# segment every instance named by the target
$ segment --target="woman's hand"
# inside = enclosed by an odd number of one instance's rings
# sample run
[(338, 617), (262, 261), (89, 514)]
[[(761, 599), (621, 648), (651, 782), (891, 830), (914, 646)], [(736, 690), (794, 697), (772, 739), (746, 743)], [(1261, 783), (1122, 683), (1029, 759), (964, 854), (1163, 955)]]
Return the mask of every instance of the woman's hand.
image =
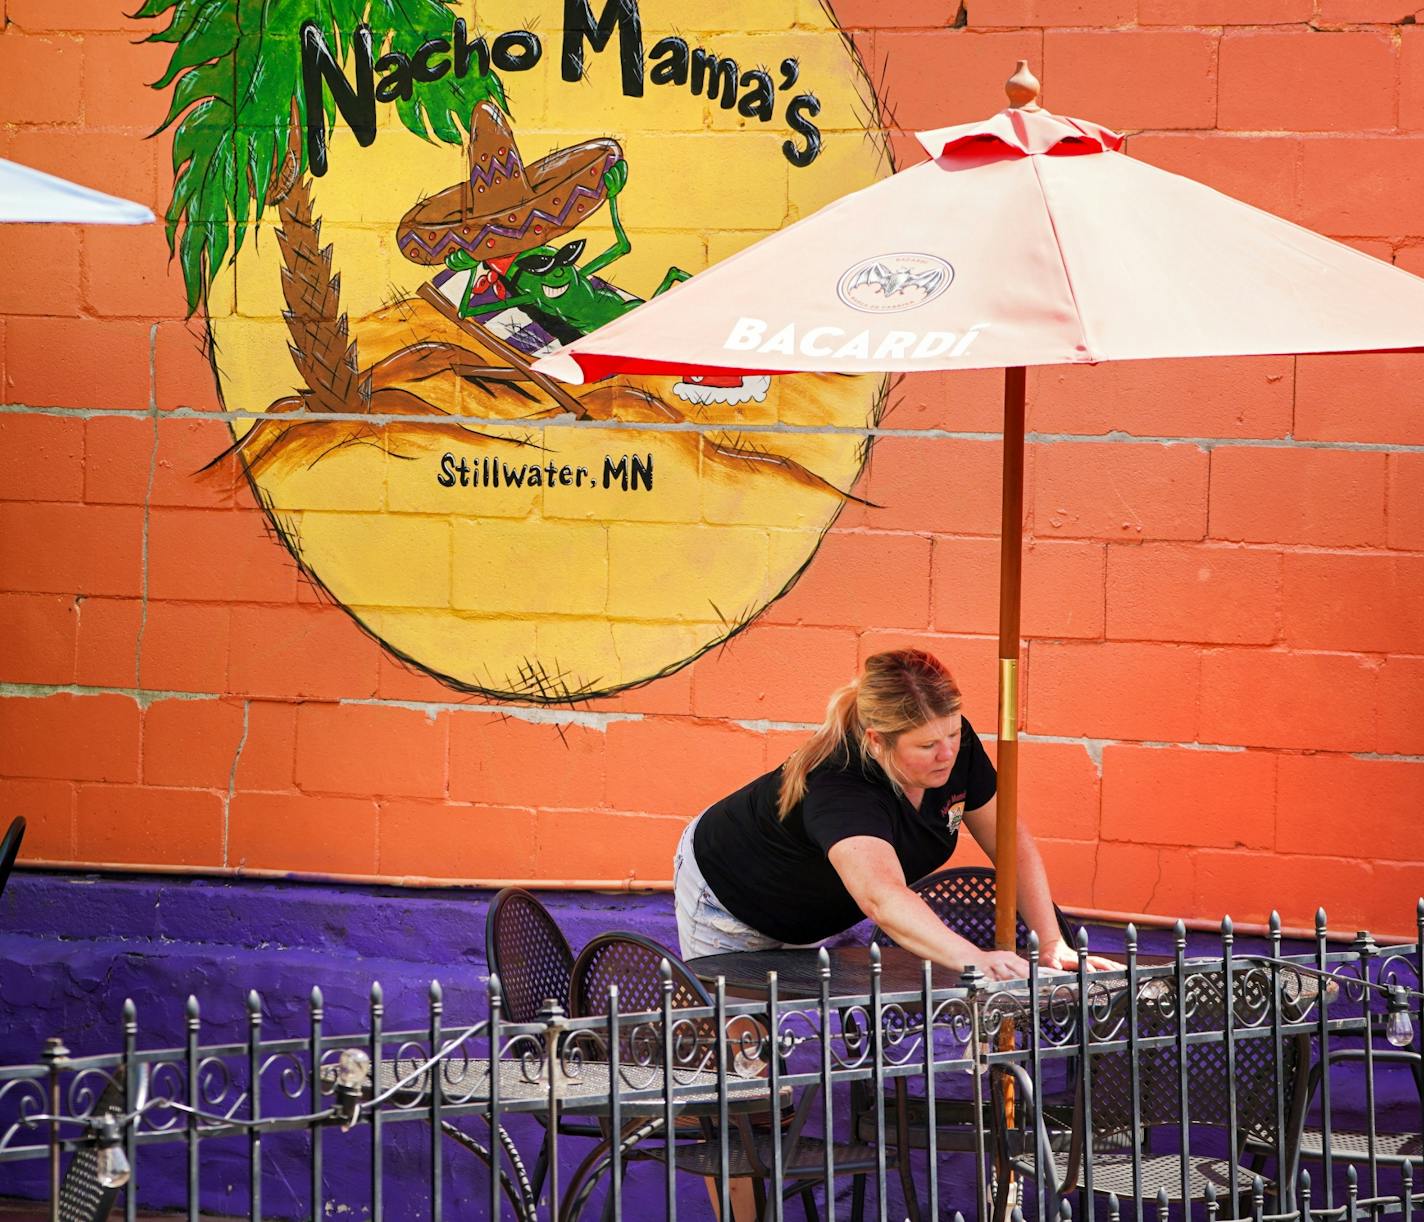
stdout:
[(999, 981), (1028, 978), (1029, 972), (1029, 963), (1015, 952), (993, 950), (976, 952), (972, 957), (966, 956), (965, 967), (973, 966), (989, 981)]
[[(1039, 966), (1071, 971), (1076, 971), (1079, 964), (1079, 957), (1076, 951), (1059, 937), (1040, 950), (1039, 955)], [(1124, 965), (1110, 959), (1090, 954), (1086, 958), (1087, 969), (1106, 971), (1123, 969)]]

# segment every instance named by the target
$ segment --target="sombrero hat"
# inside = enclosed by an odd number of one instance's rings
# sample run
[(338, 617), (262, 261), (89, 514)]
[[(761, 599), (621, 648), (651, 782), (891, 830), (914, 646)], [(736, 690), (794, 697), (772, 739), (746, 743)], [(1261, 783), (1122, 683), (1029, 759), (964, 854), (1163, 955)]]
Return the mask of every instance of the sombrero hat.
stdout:
[(622, 156), (620, 145), (613, 139), (596, 139), (558, 150), (525, 167), (503, 114), (491, 102), (480, 102), (471, 116), (470, 177), (413, 206), (402, 218), (397, 231), (399, 249), (406, 258), (423, 265), (441, 265), (452, 251), (461, 249), (482, 260), (511, 256), (545, 243), (573, 229), (597, 209), (606, 197), (603, 173)]

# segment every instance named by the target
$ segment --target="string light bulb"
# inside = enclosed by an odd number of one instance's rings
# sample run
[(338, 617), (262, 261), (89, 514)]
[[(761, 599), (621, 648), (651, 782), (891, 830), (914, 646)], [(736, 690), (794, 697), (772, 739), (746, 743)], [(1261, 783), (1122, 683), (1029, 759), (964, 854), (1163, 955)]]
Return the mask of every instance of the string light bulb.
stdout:
[(1406, 1048), (1412, 1044), (1414, 1033), (1408, 1006), (1408, 997), (1405, 989), (1397, 984), (1388, 987), (1387, 1015), (1385, 1033), (1387, 1041), (1395, 1047)]

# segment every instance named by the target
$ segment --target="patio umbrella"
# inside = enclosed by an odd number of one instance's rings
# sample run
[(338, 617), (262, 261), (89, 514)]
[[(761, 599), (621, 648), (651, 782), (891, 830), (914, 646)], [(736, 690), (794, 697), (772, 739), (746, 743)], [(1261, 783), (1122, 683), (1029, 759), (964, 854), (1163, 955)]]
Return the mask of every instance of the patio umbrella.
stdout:
[(11, 161), (0, 159), (0, 222), (111, 224), (136, 225), (154, 221), (154, 214), (146, 207), (69, 181)]
[(1013, 947), (1016, 868), (1018, 682), (1025, 366), (1152, 358), (1412, 349), (1424, 345), (1424, 280), (1197, 183), (1122, 155), (1122, 137), (1092, 122), (1052, 115), (1037, 104), (1038, 84), (1022, 61), (1007, 87), (1011, 106), (985, 121), (918, 134), (931, 159), (830, 204), (535, 364), (535, 369), (574, 383), (614, 374), (853, 373), (1005, 367), (1006, 372), (1000, 610), (999, 791), (997, 845), (999, 946)]

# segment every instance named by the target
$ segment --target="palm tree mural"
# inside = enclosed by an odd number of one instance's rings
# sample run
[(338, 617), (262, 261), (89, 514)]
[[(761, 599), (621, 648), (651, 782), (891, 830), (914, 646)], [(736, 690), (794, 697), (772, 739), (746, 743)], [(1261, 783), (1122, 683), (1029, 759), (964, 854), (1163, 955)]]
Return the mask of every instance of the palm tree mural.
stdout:
[[(367, 25), (376, 57), (397, 38), (405, 46), (451, 34), (452, 0), (179, 0), (146, 0), (137, 16), (168, 19), (168, 26), (145, 40), (173, 46), (167, 71), (152, 87), (174, 91), (161, 131), (173, 128), (173, 195), (166, 213), (167, 239), (182, 271), (190, 316), (202, 303), (218, 269), (239, 252), (250, 229), (273, 206), (279, 221), (278, 242), (284, 266), (282, 285), (291, 354), (306, 390), (271, 405), (268, 411), (363, 412), (431, 409), (407, 391), (389, 385), (399, 373), (409, 377), (410, 360), (362, 369), (357, 346), (340, 303), (340, 276), (333, 274), (330, 244), (323, 247), (311, 197), (306, 130), (309, 117), (302, 82), (301, 37), (317, 35), (340, 64), (350, 60), (357, 27)], [(395, 103), (401, 123), (416, 136), (461, 144), (474, 106), (485, 99), (506, 106), (500, 79), (476, 68), (464, 76), (450, 73)], [(238, 445), (244, 449), (265, 430), (255, 427)], [(328, 99), (327, 125), (335, 120), (334, 108)]]

